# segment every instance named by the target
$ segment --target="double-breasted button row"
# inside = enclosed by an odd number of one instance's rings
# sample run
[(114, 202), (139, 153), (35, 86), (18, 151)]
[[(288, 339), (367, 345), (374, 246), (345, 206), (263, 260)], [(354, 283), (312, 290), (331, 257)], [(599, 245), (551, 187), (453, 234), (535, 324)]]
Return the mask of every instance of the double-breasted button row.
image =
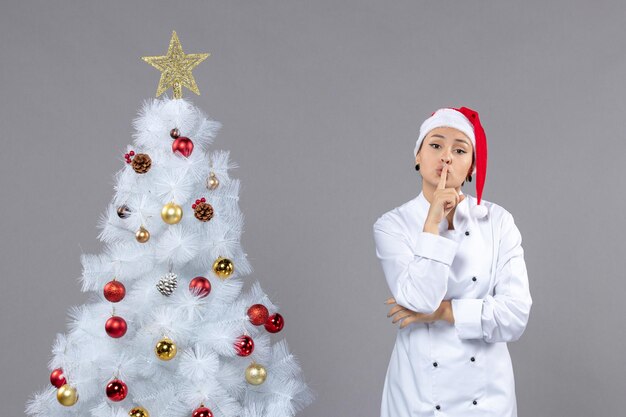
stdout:
[[(433, 362), (433, 365), (434, 367), (438, 367), (438, 362), (434, 361), (436, 362)], [(475, 362), (475, 356), (474, 358), (473, 356), (469, 359), (473, 362)]]
[[(441, 408), (441, 406), (439, 405), (437, 405), (435, 406), (436, 410), (440, 410)], [(472, 403), (473, 405), (477, 405), (477, 400), (473, 400)]]

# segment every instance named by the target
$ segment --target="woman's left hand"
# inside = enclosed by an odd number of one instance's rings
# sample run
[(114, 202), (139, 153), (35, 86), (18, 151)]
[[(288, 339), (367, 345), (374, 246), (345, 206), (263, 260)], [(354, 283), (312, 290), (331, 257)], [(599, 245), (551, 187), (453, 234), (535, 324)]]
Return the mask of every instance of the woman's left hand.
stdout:
[(438, 320), (443, 320), (451, 323), (453, 319), (452, 314), (451, 304), (450, 300), (443, 300), (437, 310), (430, 314), (416, 312), (397, 304), (394, 297), (391, 297), (384, 302), (387, 304), (395, 304), (388, 313), (387, 317), (395, 316), (392, 323), (396, 323), (397, 321), (402, 320), (400, 327), (401, 329), (414, 322), (419, 322), (432, 323)]

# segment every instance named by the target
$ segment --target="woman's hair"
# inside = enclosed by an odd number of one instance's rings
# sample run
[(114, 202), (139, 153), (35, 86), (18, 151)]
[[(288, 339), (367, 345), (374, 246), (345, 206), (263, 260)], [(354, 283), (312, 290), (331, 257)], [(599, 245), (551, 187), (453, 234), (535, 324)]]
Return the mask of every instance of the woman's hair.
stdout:
[[(472, 168), (475, 162), (475, 152), (472, 152)], [(419, 148), (418, 149), (417, 153), (419, 153), (425, 141), (424, 139), (420, 144)], [(463, 183), (461, 185), (462, 187), (465, 183), (465, 181), (464, 180)]]

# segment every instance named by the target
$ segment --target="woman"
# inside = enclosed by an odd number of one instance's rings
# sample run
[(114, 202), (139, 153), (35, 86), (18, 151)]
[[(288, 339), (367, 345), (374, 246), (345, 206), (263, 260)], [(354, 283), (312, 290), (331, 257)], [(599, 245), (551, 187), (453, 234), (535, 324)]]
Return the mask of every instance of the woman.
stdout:
[[(388, 304), (396, 303), (389, 312), (395, 322), (402, 320), (385, 378), (380, 417), (415, 417), (444, 415), (450, 417), (517, 417), (514, 376), (507, 343), (518, 340), (526, 328), (532, 302), (519, 231), (511, 214), (501, 206), (481, 199), (486, 171), (487, 149), (486, 138), (477, 112), (466, 107), (439, 109), (422, 123), (414, 152), (416, 168), (422, 175), (422, 190), (417, 197), (379, 217), (373, 227), (377, 254), (393, 297), (387, 300)], [(461, 186), (472, 178), (476, 174), (477, 198), (461, 191)]]

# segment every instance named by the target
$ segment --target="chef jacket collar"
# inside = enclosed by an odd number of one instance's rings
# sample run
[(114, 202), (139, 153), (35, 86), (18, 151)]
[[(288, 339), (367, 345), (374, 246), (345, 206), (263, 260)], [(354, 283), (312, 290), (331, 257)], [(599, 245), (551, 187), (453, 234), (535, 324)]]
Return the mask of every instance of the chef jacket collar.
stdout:
[[(470, 211), (469, 210), (469, 200), (471, 196), (459, 191), (459, 195), (465, 195), (465, 198), (456, 207), (453, 219), (453, 223), (455, 230), (448, 230), (449, 224), (446, 216), (443, 221), (439, 223), (439, 230), (440, 234), (444, 232), (452, 232), (465, 231), (469, 222)], [(430, 205), (422, 190), (417, 198), (417, 202), (420, 209), (424, 214), (424, 218), (426, 218)]]

